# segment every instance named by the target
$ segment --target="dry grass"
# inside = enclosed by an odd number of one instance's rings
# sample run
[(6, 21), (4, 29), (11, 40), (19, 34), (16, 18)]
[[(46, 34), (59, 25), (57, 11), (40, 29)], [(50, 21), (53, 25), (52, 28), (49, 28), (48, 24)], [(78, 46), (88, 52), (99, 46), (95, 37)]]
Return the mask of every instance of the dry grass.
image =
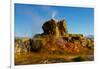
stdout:
[(76, 62), (78, 57), (79, 59), (80, 57), (79, 61), (89, 61), (93, 60), (93, 54), (91, 55), (85, 55), (77, 54), (79, 55), (71, 54), (61, 54), (63, 55), (59, 54), (55, 54), (41, 53), (37, 53), (31, 52), (29, 53), (25, 53), (15, 54), (15, 65), (20, 65), (33, 64), (40, 64), (53, 63), (57, 63), (70, 62), (74, 62), (75, 61)]

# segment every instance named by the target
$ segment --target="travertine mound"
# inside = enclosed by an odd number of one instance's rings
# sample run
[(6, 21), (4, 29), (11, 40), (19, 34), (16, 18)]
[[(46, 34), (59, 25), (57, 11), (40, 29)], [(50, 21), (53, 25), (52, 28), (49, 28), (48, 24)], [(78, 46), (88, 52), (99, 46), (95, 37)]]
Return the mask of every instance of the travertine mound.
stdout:
[(15, 52), (27, 52), (31, 51), (36, 52), (53, 53), (61, 53), (59, 54), (68, 53), (89, 53), (89, 50), (93, 49), (94, 45), (94, 43), (93, 39), (84, 37), (83, 34), (69, 34), (68, 31), (67, 27), (66, 22), (65, 20), (56, 21), (55, 19), (50, 19), (52, 20), (47, 21), (42, 25), (43, 33), (40, 33), (33, 36), (33, 38), (30, 38), (26, 40), (24, 39), (16, 39), (15, 42)]

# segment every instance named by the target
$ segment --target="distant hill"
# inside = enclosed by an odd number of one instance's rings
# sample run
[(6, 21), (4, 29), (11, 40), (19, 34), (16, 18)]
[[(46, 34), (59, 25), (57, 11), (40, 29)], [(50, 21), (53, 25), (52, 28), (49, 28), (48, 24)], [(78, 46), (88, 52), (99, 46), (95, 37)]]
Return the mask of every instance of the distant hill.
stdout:
[(30, 37), (15, 37), (15, 39), (30, 39)]
[(90, 35), (86, 36), (86, 38), (89, 38), (94, 39), (94, 35)]

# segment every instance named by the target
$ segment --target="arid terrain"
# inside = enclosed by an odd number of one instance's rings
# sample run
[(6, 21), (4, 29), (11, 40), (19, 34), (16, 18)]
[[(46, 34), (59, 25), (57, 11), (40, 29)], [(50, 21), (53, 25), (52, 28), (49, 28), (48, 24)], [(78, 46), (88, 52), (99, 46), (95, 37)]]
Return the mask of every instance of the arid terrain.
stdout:
[(41, 26), (43, 30), (43, 33), (36, 33), (36, 35), (32, 35), (34, 36), (32, 38), (26, 37), (18, 38), (20, 37), (15, 37), (15, 65), (21, 65), (36, 64), (40, 64), (57, 63), (72, 62), (89, 61), (93, 61), (94, 59), (94, 38), (92, 37), (87, 36), (89, 37), (87, 37), (82, 34), (78, 33), (79, 34), (73, 34), (68, 32), (67, 25), (65, 24), (67, 24), (65, 20), (56, 21), (55, 19), (50, 19), (52, 20), (47, 21)]

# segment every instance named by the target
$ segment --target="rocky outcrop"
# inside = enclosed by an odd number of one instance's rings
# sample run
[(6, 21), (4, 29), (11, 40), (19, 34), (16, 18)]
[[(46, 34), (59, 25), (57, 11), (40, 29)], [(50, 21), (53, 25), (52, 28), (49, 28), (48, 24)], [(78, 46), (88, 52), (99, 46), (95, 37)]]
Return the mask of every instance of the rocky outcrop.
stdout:
[(66, 25), (66, 21), (64, 20), (59, 21), (57, 22), (56, 20), (52, 19), (48, 21), (43, 24), (42, 28), (44, 32), (42, 32), (46, 35), (60, 36), (63, 36), (67, 34), (68, 32)]
[(35, 52), (36, 50), (36, 52), (39, 51), (43, 51), (53, 53), (51, 52), (56, 53), (66, 53), (64, 52), (71, 53), (78, 53), (83, 52), (88, 50), (86, 49), (93, 49), (94, 45), (93, 39), (87, 38), (84, 37), (83, 34), (69, 34), (68, 31), (67, 27), (66, 22), (65, 20), (56, 21), (55, 19), (50, 19), (52, 20), (47, 21), (42, 25), (43, 33), (35, 34), (33, 38), (29, 39), (22, 39), (18, 40), (18, 38), (15, 42), (15, 48), (16, 50), (14, 51), (19, 52), (26, 52), (30, 51), (30, 50)]
[(57, 25), (55, 24), (57, 24), (55, 20), (53, 19), (51, 19), (51, 20), (44, 23), (42, 27), (42, 28), (44, 32), (42, 32), (46, 35), (53, 35), (57, 34), (56, 31), (56, 29)]
[(24, 38), (17, 38), (19, 39), (15, 38), (15, 53), (30, 52), (31, 51), (31, 47), (30, 43), (31, 41), (30, 40), (32, 39), (26, 38), (28, 39)]
[(66, 21), (64, 20), (60, 20), (62, 21), (58, 21), (57, 25), (59, 32), (60, 35), (63, 36), (67, 34), (68, 34), (67, 26), (66, 25)]

